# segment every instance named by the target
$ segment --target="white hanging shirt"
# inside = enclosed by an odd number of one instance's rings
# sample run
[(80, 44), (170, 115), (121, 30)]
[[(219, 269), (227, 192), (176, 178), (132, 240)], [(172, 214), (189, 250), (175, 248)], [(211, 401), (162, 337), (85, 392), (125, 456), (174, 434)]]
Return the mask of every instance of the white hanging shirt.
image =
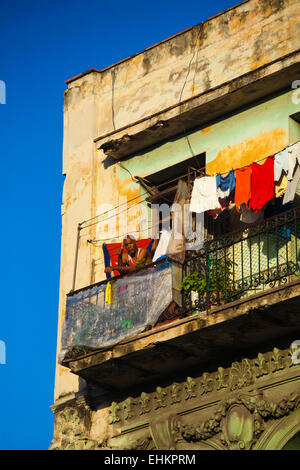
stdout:
[(276, 154), (275, 153), (274, 164), (274, 181), (276, 182), (280, 180), (283, 171), (288, 174), (289, 168), (289, 153), (287, 148), (282, 151)]
[(168, 254), (168, 251), (167, 251), (171, 235), (171, 231), (163, 230), (162, 230), (158, 245), (156, 249), (152, 260), (153, 262), (155, 261), (162, 256)]
[(298, 163), (297, 166), (295, 173), (293, 177), (288, 183), (284, 196), (282, 204), (286, 204), (290, 202), (293, 202), (298, 186), (300, 182), (300, 166)]
[(217, 195), (216, 176), (208, 176), (195, 179), (191, 197), (190, 206), (190, 211), (193, 212), (199, 213), (214, 209), (221, 208)]
[(204, 224), (204, 214), (203, 212), (201, 213), (197, 213), (195, 219), (196, 230), (194, 231), (193, 232), (192, 221), (192, 216), (190, 217), (188, 231), (186, 237), (189, 241), (186, 242), (186, 250), (199, 250), (203, 247), (205, 235)]
[(297, 143), (289, 147), (288, 151), (289, 155), (289, 168), (287, 177), (289, 181), (293, 179), (293, 175), (297, 161), (297, 159), (300, 166), (300, 142), (297, 142)]

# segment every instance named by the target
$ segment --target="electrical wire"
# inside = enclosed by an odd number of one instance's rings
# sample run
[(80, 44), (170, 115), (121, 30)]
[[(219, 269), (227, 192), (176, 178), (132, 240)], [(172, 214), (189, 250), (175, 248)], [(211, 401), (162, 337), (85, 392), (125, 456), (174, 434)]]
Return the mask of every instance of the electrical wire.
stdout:
[[(270, 157), (272, 157), (273, 155), (270, 155), (268, 156), (258, 160), (256, 160), (253, 162), (244, 166), (234, 169), (234, 170), (234, 171), (238, 169), (242, 169), (252, 165), (254, 163), (258, 163), (267, 159)], [(287, 146), (281, 150), (275, 153), (274, 154), (274, 156), (289, 148), (299, 143), (300, 141), (300, 140), (296, 142)], [(233, 170), (233, 169), (222, 173), (217, 173), (221, 175), (226, 175), (231, 171)]]
[[(146, 192), (133, 198), (111, 209), (109, 209), (100, 214), (89, 219), (87, 219), (80, 224), (82, 225), (110, 212), (117, 209), (122, 206), (127, 204), (145, 195), (149, 196), (149, 194), (150, 193)], [(143, 200), (142, 202), (144, 202)], [(85, 228), (84, 226), (83, 228)]]
[[(190, 73), (191, 65), (196, 53), (196, 45), (199, 38), (200, 36), (201, 28), (201, 24), (197, 26), (199, 28), (197, 36), (195, 41), (194, 52), (188, 66), (188, 70), (185, 79), (180, 95), (178, 104), (180, 109), (183, 92), (187, 82), (188, 77)], [(185, 125), (183, 125), (184, 136), (186, 139), (191, 152), (192, 156), (195, 156), (194, 152), (191, 145), (189, 138), (186, 131)], [(193, 82), (195, 80), (196, 72), (196, 68), (195, 71)], [(179, 120), (181, 120), (181, 118), (179, 115)], [(198, 49), (197, 51), (197, 56), (198, 54)], [(180, 121), (183, 122), (184, 124), (184, 121)]]
[[(90, 224), (85, 226), (86, 227), (81, 227), (82, 229), (90, 227), (106, 221), (118, 216), (124, 212), (125, 212), (132, 208), (137, 206), (137, 205), (141, 204), (146, 201), (147, 198), (145, 198), (145, 199), (137, 203), (132, 205), (133, 206), (128, 207), (122, 211), (118, 212), (118, 214), (113, 215), (104, 219)], [(117, 206), (116, 208), (110, 209), (113, 210), (114, 210), (118, 208)]]
[(127, 170), (126, 166), (125, 168), (119, 160), (118, 163), (121, 168), (129, 173), (133, 182), (137, 183), (139, 182), (135, 179), (134, 178), (132, 174), (128, 168)]
[(145, 229), (141, 230), (137, 230), (133, 231), (131, 230), (127, 232), (122, 235), (120, 235), (113, 237), (100, 239), (94, 240), (87, 240), (87, 242), (92, 244), (97, 247), (99, 247), (100, 246), (95, 244), (99, 242), (104, 242), (110, 240), (121, 238), (122, 238), (129, 234), (138, 233), (142, 233), (151, 229), (158, 224), (154, 224), (156, 225), (151, 225)]

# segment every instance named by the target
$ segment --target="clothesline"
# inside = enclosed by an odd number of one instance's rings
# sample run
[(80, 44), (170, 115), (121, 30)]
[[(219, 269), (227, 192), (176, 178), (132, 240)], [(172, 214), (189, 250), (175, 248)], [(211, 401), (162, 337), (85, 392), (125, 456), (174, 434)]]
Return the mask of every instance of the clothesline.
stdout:
[[(255, 214), (263, 208), (266, 203), (275, 197), (280, 197), (284, 192), (283, 204), (293, 201), (295, 196), (300, 178), (300, 140), (292, 144), (290, 144), (280, 151), (261, 159), (239, 168), (233, 169), (226, 172), (209, 175), (195, 179), (191, 197), (190, 211), (199, 213), (209, 211), (222, 211), (228, 208), (231, 202), (234, 202), (238, 211), (242, 208), (242, 204), (245, 204), (247, 209), (252, 209)], [(259, 165), (258, 163), (265, 160), (265, 164)]]
[[(271, 156), (275, 155), (282, 152), (299, 143), (300, 141), (300, 140), (296, 142), (285, 147), (281, 150), (277, 152), (276, 152), (272, 155), (270, 155), (261, 159), (253, 161), (253, 162), (244, 166), (236, 168), (237, 169), (232, 169), (222, 173), (214, 173), (214, 175), (219, 174), (222, 176), (225, 175), (227, 175), (230, 171), (238, 169), (242, 169), (252, 165), (252, 163), (258, 163), (267, 159)], [(203, 169), (205, 169), (204, 167)]]

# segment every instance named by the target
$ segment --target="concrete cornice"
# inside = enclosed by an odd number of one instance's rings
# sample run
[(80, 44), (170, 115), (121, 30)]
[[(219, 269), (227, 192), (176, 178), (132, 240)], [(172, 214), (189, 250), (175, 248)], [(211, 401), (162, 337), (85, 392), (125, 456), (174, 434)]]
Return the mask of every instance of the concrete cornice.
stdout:
[(293, 81), (300, 77), (300, 49), (291, 53), (232, 80), (210, 89), (188, 99), (177, 103), (150, 116), (146, 117), (114, 131), (98, 137), (94, 140), (98, 149), (103, 150), (106, 155), (117, 159), (123, 158), (174, 136), (207, 124), (277, 92), (290, 88)]

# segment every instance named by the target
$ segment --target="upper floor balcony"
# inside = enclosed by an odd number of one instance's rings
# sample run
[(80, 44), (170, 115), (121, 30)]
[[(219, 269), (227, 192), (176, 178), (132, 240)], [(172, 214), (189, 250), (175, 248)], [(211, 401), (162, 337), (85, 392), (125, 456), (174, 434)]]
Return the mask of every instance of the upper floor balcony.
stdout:
[(69, 293), (67, 297), (66, 315), (63, 333), (60, 362), (93, 385), (103, 388), (120, 389), (143, 383), (148, 383), (159, 377), (183, 373), (196, 364), (207, 363), (215, 357), (230, 354), (235, 350), (253, 346), (300, 330), (299, 300), (300, 280), (300, 208), (298, 207), (237, 231), (206, 241), (200, 250), (187, 252), (183, 265), (168, 258), (141, 268), (132, 273), (106, 280)]

